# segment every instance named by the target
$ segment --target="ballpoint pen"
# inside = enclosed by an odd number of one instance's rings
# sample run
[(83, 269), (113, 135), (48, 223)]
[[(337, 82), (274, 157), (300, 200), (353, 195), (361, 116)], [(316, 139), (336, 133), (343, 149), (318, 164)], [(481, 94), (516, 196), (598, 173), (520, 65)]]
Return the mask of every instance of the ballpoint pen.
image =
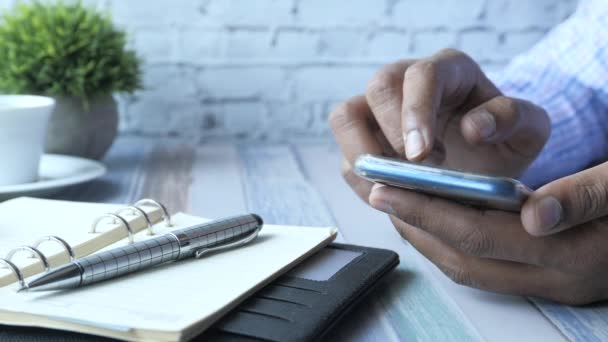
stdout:
[(256, 238), (263, 225), (263, 221), (258, 215), (248, 214), (209, 222), (182, 229), (176, 230), (161, 236), (85, 257), (69, 263), (34, 279), (19, 291), (37, 291), (60, 290), (74, 288), (109, 279), (171, 261), (175, 261), (191, 257), (199, 257), (209, 252), (235, 247), (246, 244)]

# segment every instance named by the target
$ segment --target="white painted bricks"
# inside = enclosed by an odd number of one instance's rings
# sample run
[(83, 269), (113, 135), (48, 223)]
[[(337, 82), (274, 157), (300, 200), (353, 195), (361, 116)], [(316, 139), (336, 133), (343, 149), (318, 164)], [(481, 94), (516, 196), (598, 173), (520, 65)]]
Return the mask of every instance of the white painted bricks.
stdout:
[[(381, 65), (402, 58), (415, 58), (429, 55), (443, 47), (455, 47), (468, 52), (487, 69), (499, 68), (513, 56), (531, 46), (552, 27), (566, 17), (577, 6), (574, 0), (238, 0), (87, 0), (86, 3), (111, 12), (117, 24), (131, 34), (130, 45), (136, 49), (145, 61), (145, 89), (132, 96), (120, 96), (121, 132), (130, 134), (172, 136), (199, 139), (227, 137), (282, 139), (294, 137), (327, 136), (326, 120), (327, 114), (336, 103), (365, 89), (367, 81)], [(0, 0), (0, 12), (11, 5), (15, 0)]]

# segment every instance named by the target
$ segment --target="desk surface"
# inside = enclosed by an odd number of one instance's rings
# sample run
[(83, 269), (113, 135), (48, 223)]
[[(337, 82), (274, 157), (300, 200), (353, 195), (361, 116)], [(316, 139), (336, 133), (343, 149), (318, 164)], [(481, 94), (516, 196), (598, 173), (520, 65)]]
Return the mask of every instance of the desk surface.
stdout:
[[(269, 223), (300, 225), (333, 225), (339, 228), (339, 242), (391, 249), (399, 253), (401, 264), (385, 283), (336, 328), (333, 338), (372, 341), (411, 340), (449, 340), (536, 341), (540, 340), (565, 341), (565, 336), (577, 338), (595, 337), (606, 338), (606, 313), (603, 308), (583, 311), (541, 304), (546, 316), (532, 303), (524, 298), (492, 294), (453, 284), (396, 233), (386, 216), (365, 206), (344, 183), (339, 173), (340, 154), (336, 146), (326, 142), (315, 142), (280, 144), (198, 144), (179, 141), (122, 137), (116, 142), (105, 160), (110, 172), (102, 179), (69, 189), (57, 196), (62, 199), (117, 203), (131, 203), (146, 196), (161, 201), (173, 212), (181, 211), (211, 218), (251, 211), (260, 214)], [(603, 331), (586, 321), (599, 318), (603, 321)]]

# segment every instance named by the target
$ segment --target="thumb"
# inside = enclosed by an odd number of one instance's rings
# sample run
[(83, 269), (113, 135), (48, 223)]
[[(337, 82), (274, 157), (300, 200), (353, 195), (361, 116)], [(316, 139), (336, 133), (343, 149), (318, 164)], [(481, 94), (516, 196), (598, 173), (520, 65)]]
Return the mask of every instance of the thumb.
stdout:
[(535, 158), (546, 142), (551, 132), (551, 123), (545, 111), (541, 108), (528, 101), (502, 96), (497, 96), (471, 110), (461, 118), (461, 131), (465, 139), (473, 145), (506, 143), (515, 152), (523, 156)]
[(550, 183), (542, 187), (533, 193), (523, 206), (521, 215), (522, 223), (527, 231), (532, 235), (539, 236), (552, 234), (578, 225), (600, 217), (608, 215), (608, 162)]

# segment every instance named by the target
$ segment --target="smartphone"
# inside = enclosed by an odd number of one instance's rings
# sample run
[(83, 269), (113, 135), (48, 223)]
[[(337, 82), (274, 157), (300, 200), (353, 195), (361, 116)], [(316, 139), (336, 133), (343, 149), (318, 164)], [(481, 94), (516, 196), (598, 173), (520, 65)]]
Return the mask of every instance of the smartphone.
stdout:
[(493, 177), (437, 168), (381, 156), (367, 155), (362, 155), (357, 160), (354, 166), (355, 173), (364, 178), (374, 182), (416, 191), (432, 195), (451, 199), (471, 205), (508, 211), (519, 212), (524, 202), (532, 191), (522, 183), (514, 179), (503, 177)]

